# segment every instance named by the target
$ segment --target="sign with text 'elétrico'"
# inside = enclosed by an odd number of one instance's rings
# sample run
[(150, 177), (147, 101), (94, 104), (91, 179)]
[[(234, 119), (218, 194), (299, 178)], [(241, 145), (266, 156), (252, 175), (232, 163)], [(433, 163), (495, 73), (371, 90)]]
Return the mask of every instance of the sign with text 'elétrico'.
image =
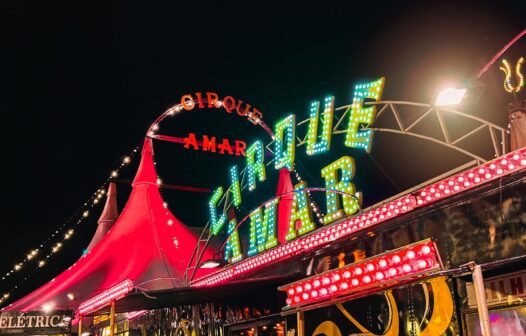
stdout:
[(40, 335), (63, 334), (69, 333), (71, 330), (71, 323), (73, 316), (73, 311), (56, 310), (47, 312), (41, 311), (17, 312), (2, 312), (0, 315), (0, 335), (14, 334), (23, 335)]

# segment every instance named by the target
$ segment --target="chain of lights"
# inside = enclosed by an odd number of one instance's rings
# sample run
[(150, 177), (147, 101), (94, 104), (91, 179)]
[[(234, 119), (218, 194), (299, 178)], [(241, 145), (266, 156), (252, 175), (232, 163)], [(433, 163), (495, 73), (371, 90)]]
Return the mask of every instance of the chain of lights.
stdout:
[(335, 270), (331, 270), (281, 287), (278, 289), (287, 293), (286, 308), (296, 307), (355, 293), (378, 287), (385, 288), (391, 285), (399, 285), (405, 281), (419, 277), (425, 274), (429, 274), (442, 268), (438, 251), (434, 243), (428, 239), (420, 242), (384, 253), (376, 256), (359, 261)]
[(381, 96), (385, 81), (384, 77), (369, 83), (356, 85), (354, 90), (353, 101), (350, 107), (348, 132), (346, 133), (345, 145), (349, 147), (362, 149), (370, 153), (371, 142), (373, 134), (371, 130), (359, 130), (360, 124), (370, 125), (374, 121), (376, 114), (376, 105), (365, 107), (363, 105), (365, 99), (371, 99), (378, 101)]
[[(90, 210), (98, 204), (106, 194), (106, 189), (110, 181), (117, 177), (122, 169), (130, 163), (140, 147), (138, 146), (133, 149), (129, 155), (124, 156), (118, 167), (111, 171), (108, 178), (103, 183), (75, 213), (65, 222), (59, 227), (44, 241), (38, 247), (30, 249), (24, 259), (15, 263), (12, 269), (3, 274), (1, 279), (6, 280), (16, 274), (22, 274), (23, 269), (29, 269), (30, 264), (36, 264), (18, 283), (0, 297), (0, 304), (6, 302), (13, 292), (26, 281), (39, 269), (46, 265), (51, 257), (59, 252), (67, 241), (74, 235), (76, 228), (90, 216)], [(56, 236), (62, 236), (57, 240)]]
[(260, 206), (250, 214), (251, 223), (250, 230), (249, 248), (247, 254), (250, 256), (264, 251), (278, 245), (278, 241), (276, 235), (276, 220), (277, 206), (279, 202), (279, 198), (277, 198), (265, 204), (264, 214), (262, 216), (262, 210)]
[[(354, 175), (354, 160), (348, 156), (344, 156), (322, 169), (321, 174), (324, 178), (326, 182), (326, 189), (344, 192), (341, 196), (343, 205), (343, 209), (340, 209), (340, 196), (333, 192), (327, 192), (326, 196), (327, 212), (324, 218), (324, 224), (328, 224), (343, 217), (345, 215), (351, 215), (357, 212), (360, 208), (359, 203), (360, 197), (356, 198), (349, 195), (354, 195), (355, 191), (354, 185), (351, 181)], [(341, 179), (337, 182), (339, 170), (341, 173)]]
[(307, 149), (306, 151), (308, 155), (314, 155), (328, 151), (330, 148), (330, 143), (332, 136), (332, 125), (334, 113), (334, 96), (325, 97), (324, 106), (324, 110), (322, 116), (322, 128), (319, 142), (317, 141), (318, 135), (318, 129), (319, 111), (320, 103), (316, 101), (311, 104), (309, 119), (309, 124), (307, 134)]
[(277, 122), (275, 126), (275, 139), (274, 143), (275, 169), (279, 169), (285, 167), (292, 171), (295, 158), (295, 115), (292, 114)]
[[(306, 189), (308, 196), (311, 201), (310, 206), (311, 204), (311, 208), (314, 212), (320, 224), (323, 224), (323, 214), (320, 209), (316, 203), (313, 199), (310, 189)], [(303, 182), (303, 180), (299, 174), (296, 168), (293, 171), (297, 181), (299, 183)]]
[(499, 69), (505, 73), (504, 88), (509, 93), (518, 93), (525, 85), (524, 77), (521, 72), (522, 68), (522, 64), (524, 63), (524, 57), (520, 57), (516, 64), (515, 71), (515, 75), (517, 83), (517, 86), (513, 86), (511, 82), (512, 73), (511, 66), (507, 60), (505, 59), (502, 60), (502, 64)]

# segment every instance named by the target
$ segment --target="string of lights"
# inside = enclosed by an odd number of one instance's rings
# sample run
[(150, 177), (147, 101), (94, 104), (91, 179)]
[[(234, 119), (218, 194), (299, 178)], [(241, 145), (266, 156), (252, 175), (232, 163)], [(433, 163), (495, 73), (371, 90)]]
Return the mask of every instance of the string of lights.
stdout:
[[(85, 221), (90, 215), (90, 211), (101, 201), (103, 196), (106, 195), (106, 188), (111, 181), (119, 175), (120, 171), (130, 163), (138, 151), (140, 147), (136, 145), (128, 155), (124, 156), (118, 167), (112, 171), (97, 190), (82, 204), (80, 208), (55, 230), (51, 235), (35, 248), (30, 249), (25, 257), (21, 260), (15, 262), (13, 268), (3, 274), (0, 280), (5, 281), (17, 274), (23, 275), (23, 269), (31, 269), (24, 277), (8, 290), (5, 291), (0, 298), (0, 304), (4, 303), (11, 297), (12, 293), (16, 290), (38, 270), (46, 265), (51, 257), (57, 254), (63, 247), (66, 242), (72, 237), (79, 225)], [(30, 268), (30, 263), (36, 263), (35, 267)], [(62, 237), (57, 239), (58, 235)], [(44, 251), (48, 251), (46, 255)]]
[[(315, 214), (320, 224), (323, 224), (323, 219), (324, 215), (319, 207), (313, 199), (312, 195), (310, 191), (311, 190), (306, 189), (306, 191), (309, 197), (307, 197), (311, 200), (310, 203), (311, 207)], [(297, 170), (295, 165), (293, 170), (292, 171), (294, 174), (297, 181), (297, 183), (300, 183), (305, 182), (304, 181), (299, 174)]]

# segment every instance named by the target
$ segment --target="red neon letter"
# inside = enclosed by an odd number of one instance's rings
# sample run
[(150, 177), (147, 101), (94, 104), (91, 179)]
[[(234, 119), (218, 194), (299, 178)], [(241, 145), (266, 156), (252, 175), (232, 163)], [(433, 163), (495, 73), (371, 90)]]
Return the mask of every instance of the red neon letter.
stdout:
[(232, 155), (233, 153), (233, 151), (228, 139), (223, 139), (222, 143), (218, 145), (219, 150), (220, 154), (224, 154), (226, 149), (229, 155)]
[(203, 151), (207, 151), (216, 152), (216, 137), (214, 136), (209, 139), (207, 135), (203, 135), (203, 140), (202, 149)]
[(184, 138), (184, 146), (187, 150), (191, 145), (195, 151), (199, 149), (199, 146), (198, 146), (195, 133), (189, 133), (188, 137)]
[(207, 92), (206, 95), (207, 95), (208, 107), (209, 108), (215, 107), (215, 108), (219, 107), (218, 100), (218, 96), (216, 93), (212, 92)]
[(234, 110), (236, 106), (235, 99), (231, 96), (226, 96), (223, 100), (223, 105), (225, 109), (228, 113), (230, 113)]
[[(245, 150), (246, 148), (246, 142), (238, 140), (235, 140), (235, 144), (236, 156), (243, 155), (241, 156), (246, 156)], [(230, 154), (232, 154), (231, 152)]]
[(195, 106), (192, 96), (189, 94), (185, 95), (184, 94), (181, 98), (181, 102), (182, 106), (185, 110), (192, 110)]
[(245, 110), (240, 112), (241, 106), (243, 102), (242, 100), (238, 100), (238, 104), (236, 110), (238, 115), (241, 116), (246, 116), (249, 112), (251, 106), (250, 104), (246, 104)]
[(196, 96), (198, 101), (199, 107), (200, 108), (204, 108), (204, 104), (203, 104), (201, 92), (196, 92)]

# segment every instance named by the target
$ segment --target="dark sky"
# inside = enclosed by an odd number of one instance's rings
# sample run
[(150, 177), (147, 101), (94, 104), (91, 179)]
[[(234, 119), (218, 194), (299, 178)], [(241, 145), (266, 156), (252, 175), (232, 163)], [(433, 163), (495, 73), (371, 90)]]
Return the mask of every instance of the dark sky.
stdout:
[[(178, 102), (182, 94), (209, 90), (242, 99), (261, 110), (268, 125), (289, 113), (295, 113), (300, 121), (306, 117), (308, 103), (329, 94), (336, 96), (336, 107), (350, 103), (353, 84), (387, 76), (383, 99), (430, 102), (439, 86), (447, 82), (465, 83), (506, 43), (526, 26), (525, 10), (519, 1), (493, 5), (448, 3), (442, 1), (432, 5), (421, 2), (349, 2), (345, 5), (328, 3), (291, 5), (263, 3), (242, 6), (218, 3), (171, 2), (162, 4), (154, 3), (106, 2), (102, 5), (73, 2), (60, 3), (13, 1), (2, 4), (3, 24), (6, 35), (2, 40), (2, 98), (0, 102), (4, 128), (2, 227), (0, 238), (0, 275), (4, 275), (31, 249), (48, 240), (43, 250), (48, 251), (55, 240), (51, 235), (74, 215), (133, 147), (141, 143), (149, 124), (167, 108)], [(342, 155), (352, 155), (357, 161), (356, 185), (363, 191), (366, 206), (452, 168), (460, 159), (457, 153), (412, 141), (396, 141), (378, 135), (373, 149), (374, 163), (368, 155), (341, 147), (322, 161), (322, 166)], [(242, 159), (203, 153), (189, 153), (176, 144), (156, 144), (157, 169), (164, 183), (212, 188), (227, 184), (227, 167), (233, 163), (244, 166)], [(265, 135), (261, 130), (223, 111), (216, 110), (178, 116), (161, 124), (162, 134), (181, 136), (191, 132), (252, 141)], [(79, 228), (73, 240), (42, 269), (35, 271), (12, 295), (17, 297), (56, 275), (79, 257), (94, 232), (99, 209)], [(481, 106), (470, 106), (470, 111), (501, 125), (506, 126), (505, 104), (510, 100), (501, 87), (502, 75), (494, 65), (482, 79), (488, 85)], [(176, 216), (193, 226), (201, 226), (206, 219), (206, 195), (165, 190), (164, 194)], [(317, 161), (307, 157), (301, 149), (297, 161), (310, 186), (322, 186)], [(6, 280), (0, 280), (0, 292), (11, 291), (36, 265), (32, 262)], [(510, 51), (512, 61), (526, 50), (522, 41)], [(119, 203), (124, 204), (130, 186), (119, 184)], [(132, 179), (135, 167), (133, 163), (120, 177)], [(261, 201), (273, 194), (271, 177), (270, 188), (257, 197)], [(413, 164), (416, 172), (408, 174), (405, 169)]]

